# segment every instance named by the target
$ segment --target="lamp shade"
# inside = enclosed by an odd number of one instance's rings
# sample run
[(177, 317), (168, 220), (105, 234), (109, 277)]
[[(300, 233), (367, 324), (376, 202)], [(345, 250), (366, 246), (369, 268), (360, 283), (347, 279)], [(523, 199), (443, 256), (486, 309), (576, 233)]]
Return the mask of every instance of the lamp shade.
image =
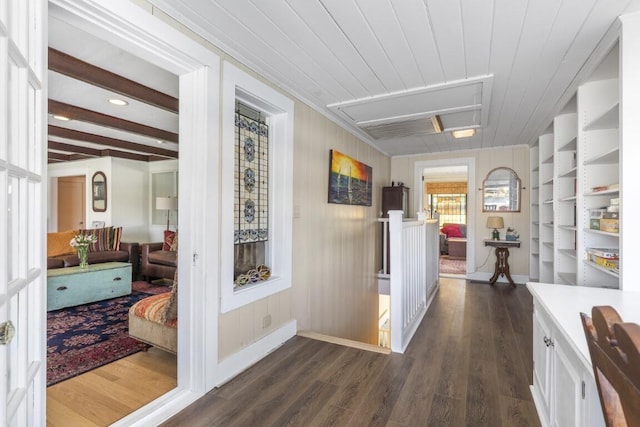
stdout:
[(503, 217), (497, 216), (489, 216), (487, 220), (487, 228), (500, 229), (504, 228), (504, 224)]
[(178, 206), (178, 198), (176, 197), (156, 197), (156, 209), (161, 210), (176, 210)]

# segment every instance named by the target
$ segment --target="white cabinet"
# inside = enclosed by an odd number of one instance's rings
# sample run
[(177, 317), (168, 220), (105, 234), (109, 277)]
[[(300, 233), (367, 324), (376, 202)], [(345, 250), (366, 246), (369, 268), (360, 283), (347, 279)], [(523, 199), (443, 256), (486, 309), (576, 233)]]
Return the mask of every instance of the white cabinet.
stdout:
[[(605, 426), (600, 409), (596, 386), (590, 367), (582, 363), (573, 346), (570, 338), (565, 334), (555, 318), (547, 312), (540, 302), (534, 298), (533, 337), (533, 359), (534, 363), (532, 393), (542, 426), (564, 427)], [(575, 312), (577, 318), (580, 311)]]

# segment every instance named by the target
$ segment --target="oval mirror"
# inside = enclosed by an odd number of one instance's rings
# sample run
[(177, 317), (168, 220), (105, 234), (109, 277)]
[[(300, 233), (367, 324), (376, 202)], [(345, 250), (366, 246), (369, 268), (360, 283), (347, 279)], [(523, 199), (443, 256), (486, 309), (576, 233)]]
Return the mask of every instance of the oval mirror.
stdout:
[(92, 187), (92, 207), (94, 212), (105, 212), (107, 208), (107, 182), (106, 177), (104, 173), (99, 171), (93, 175), (91, 183)]
[(499, 167), (490, 171), (483, 183), (483, 212), (491, 212), (495, 211), (508, 212), (520, 212), (520, 200), (521, 182), (516, 173), (512, 169), (504, 167)]

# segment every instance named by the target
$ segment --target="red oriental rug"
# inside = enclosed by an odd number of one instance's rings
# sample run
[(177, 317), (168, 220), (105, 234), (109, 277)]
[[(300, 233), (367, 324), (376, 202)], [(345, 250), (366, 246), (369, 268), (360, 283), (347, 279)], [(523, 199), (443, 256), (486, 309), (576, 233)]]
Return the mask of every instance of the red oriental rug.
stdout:
[(147, 345), (128, 336), (128, 312), (130, 307), (141, 299), (152, 294), (167, 292), (169, 287), (149, 285), (145, 282), (134, 282), (132, 286), (133, 292), (129, 295), (78, 306), (47, 312), (47, 386), (49, 386), (148, 348)]
[(440, 274), (466, 274), (466, 259), (458, 258), (451, 258), (445, 255), (446, 256), (440, 256), (439, 262)]

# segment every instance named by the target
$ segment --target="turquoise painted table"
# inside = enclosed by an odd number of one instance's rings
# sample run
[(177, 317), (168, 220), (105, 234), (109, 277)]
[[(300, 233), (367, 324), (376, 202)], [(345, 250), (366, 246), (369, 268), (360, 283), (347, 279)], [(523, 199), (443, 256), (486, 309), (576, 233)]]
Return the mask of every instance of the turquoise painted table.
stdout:
[(50, 311), (130, 294), (131, 288), (132, 267), (130, 263), (116, 262), (89, 265), (89, 268), (72, 267), (47, 270), (47, 310)]

